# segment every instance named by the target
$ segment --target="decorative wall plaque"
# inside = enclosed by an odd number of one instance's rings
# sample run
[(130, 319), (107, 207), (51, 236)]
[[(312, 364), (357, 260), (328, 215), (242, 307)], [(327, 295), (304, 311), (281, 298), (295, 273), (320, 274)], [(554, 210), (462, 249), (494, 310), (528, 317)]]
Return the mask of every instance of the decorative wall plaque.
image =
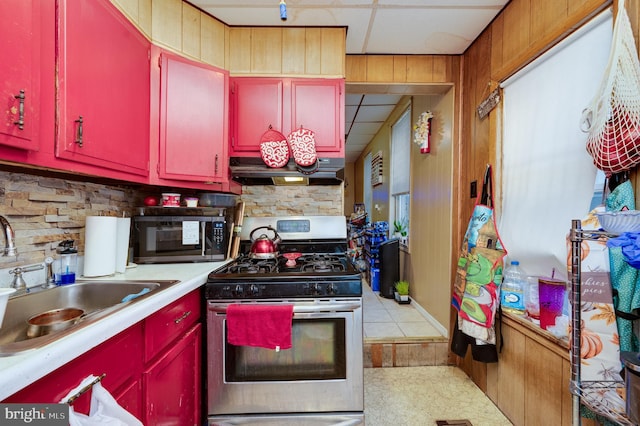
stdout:
[(491, 92), (477, 107), (477, 112), (480, 118), (480, 119), (484, 119), (488, 115), (490, 111), (494, 109), (500, 101), (500, 90), (501, 89), (497, 88)]

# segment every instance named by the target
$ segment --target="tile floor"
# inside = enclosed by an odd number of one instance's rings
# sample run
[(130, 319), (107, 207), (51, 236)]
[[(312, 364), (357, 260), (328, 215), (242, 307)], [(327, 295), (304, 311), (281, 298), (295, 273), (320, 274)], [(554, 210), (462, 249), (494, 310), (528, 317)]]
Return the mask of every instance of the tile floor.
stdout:
[(382, 297), (371, 289), (368, 284), (363, 282), (363, 291), (364, 367), (394, 367), (448, 365), (448, 339), (441, 334), (417, 308), (415, 302), (408, 304), (397, 304), (395, 300)]
[(440, 338), (444, 336), (416, 309), (415, 302), (408, 304), (398, 304), (394, 299), (390, 299), (380, 296), (378, 292), (374, 292), (365, 280), (363, 284), (363, 325), (365, 342), (370, 342), (381, 339), (387, 341), (396, 340), (413, 340), (421, 338)]

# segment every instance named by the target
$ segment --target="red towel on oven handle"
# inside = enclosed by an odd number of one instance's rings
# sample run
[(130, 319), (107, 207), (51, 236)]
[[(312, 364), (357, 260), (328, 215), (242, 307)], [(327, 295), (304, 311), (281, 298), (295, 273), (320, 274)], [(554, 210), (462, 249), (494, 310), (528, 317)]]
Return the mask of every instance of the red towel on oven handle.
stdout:
[(273, 349), (288, 349), (292, 347), (292, 328), (293, 304), (272, 305), (237, 303), (227, 306), (227, 341), (231, 344), (238, 346), (249, 346)]

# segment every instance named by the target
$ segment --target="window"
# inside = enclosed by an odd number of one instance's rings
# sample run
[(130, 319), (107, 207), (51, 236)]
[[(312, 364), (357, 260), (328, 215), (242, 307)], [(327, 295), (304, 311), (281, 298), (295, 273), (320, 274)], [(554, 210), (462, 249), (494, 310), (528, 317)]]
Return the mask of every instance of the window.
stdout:
[[(596, 94), (607, 64), (612, 36), (612, 14), (608, 9), (572, 35), (511, 78), (503, 83), (504, 113), (503, 118), (501, 196), (494, 199), (503, 200), (498, 228), (510, 260), (519, 260), (525, 272), (530, 275), (550, 276), (554, 267), (557, 276), (567, 279), (567, 248), (565, 238), (571, 228), (571, 219), (582, 219), (589, 212), (596, 180), (596, 168), (585, 148), (587, 135), (579, 130), (582, 111)], [(603, 183), (596, 183), (601, 189)]]
[(393, 224), (396, 223), (402, 224), (404, 229), (401, 241), (403, 245), (408, 245), (408, 240), (410, 221), (410, 165), (411, 131), (411, 109), (409, 106), (392, 126), (391, 131), (391, 162), (390, 179), (391, 197), (390, 222), (393, 234)]

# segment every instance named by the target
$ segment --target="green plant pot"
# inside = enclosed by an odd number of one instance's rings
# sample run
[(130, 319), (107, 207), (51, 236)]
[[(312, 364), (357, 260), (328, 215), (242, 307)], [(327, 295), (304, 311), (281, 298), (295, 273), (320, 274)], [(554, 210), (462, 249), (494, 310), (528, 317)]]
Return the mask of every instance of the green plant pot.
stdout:
[(401, 295), (397, 292), (394, 293), (396, 302), (400, 304), (409, 304), (411, 301), (409, 295)]

